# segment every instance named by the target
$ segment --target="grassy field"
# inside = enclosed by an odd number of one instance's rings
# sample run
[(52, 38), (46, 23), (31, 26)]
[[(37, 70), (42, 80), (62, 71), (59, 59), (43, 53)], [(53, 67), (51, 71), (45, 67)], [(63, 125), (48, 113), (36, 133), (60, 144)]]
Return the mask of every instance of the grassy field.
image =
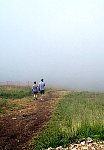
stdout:
[(13, 100), (18, 99), (20, 99), (25, 97), (30, 96), (32, 95), (31, 88), (32, 87), (26, 86), (0, 86), (0, 113), (4, 113), (5, 111), (3, 110), (13, 109), (17, 108), (15, 109), (21, 109), (22, 106), (17, 104), (13, 102), (14, 103), (9, 102), (9, 99), (15, 99)]
[(36, 136), (35, 134), (35, 139), (38, 139), (34, 141), (33, 140), (34, 146), (34, 150), (39, 150), (43, 148), (47, 148), (51, 146), (52, 147), (56, 147), (61, 145), (65, 147), (66, 145), (70, 143), (75, 142), (84, 138), (91, 137), (92, 139), (99, 140), (104, 140), (104, 93), (100, 93), (80, 92), (74, 92), (68, 94), (63, 98), (61, 99), (56, 108), (53, 115), (50, 120), (45, 127), (45, 130), (43, 131), (38, 135)]
[(5, 98), (6, 99), (11, 98), (15, 99), (22, 98), (28, 96), (32, 95), (31, 94), (31, 87), (27, 86), (0, 86), (0, 98)]
[[(53, 147), (62, 146), (66, 147), (69, 144), (83, 139), (84, 138), (91, 137), (92, 139), (99, 140), (104, 140), (104, 93), (81, 92), (80, 92), (70, 92), (61, 99), (57, 105), (49, 122), (44, 126), (44, 130), (40, 133), (34, 135), (35, 140), (32, 141), (32, 142), (34, 146), (34, 150), (40, 150), (44, 148)], [(3, 110), (16, 108), (19, 109), (22, 105), (15, 103), (16, 99), (19, 99), (27, 97), (25, 101), (29, 101), (33, 98), (32, 97), (31, 87), (27, 87), (23, 86), (22, 87), (12, 86), (0, 86), (0, 113), (3, 113)], [(11, 101), (13, 98), (13, 104)]]

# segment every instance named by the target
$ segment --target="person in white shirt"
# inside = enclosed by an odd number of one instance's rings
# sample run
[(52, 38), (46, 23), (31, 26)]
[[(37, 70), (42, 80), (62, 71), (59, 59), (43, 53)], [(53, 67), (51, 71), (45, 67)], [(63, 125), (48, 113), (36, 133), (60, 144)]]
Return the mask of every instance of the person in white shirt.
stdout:
[(39, 84), (39, 90), (41, 94), (41, 101), (43, 96), (45, 92), (44, 86), (45, 88), (45, 84), (43, 80), (42, 78)]

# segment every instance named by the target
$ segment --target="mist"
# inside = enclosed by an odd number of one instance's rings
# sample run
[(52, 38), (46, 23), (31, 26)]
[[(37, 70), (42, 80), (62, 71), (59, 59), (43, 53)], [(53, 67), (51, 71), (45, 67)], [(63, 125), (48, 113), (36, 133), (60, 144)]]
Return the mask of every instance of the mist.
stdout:
[(0, 81), (18, 81), (22, 82), (29, 81), (34, 82), (35, 80), (38, 82), (43, 78), (45, 83), (47, 87), (53, 87), (66, 89), (71, 90), (103, 91), (104, 91), (104, 26), (104, 0), (97, 1), (99, 0), (78, 0), (80, 1), (74, 0), (35, 0), (14, 0), (1, 0), (0, 3)]

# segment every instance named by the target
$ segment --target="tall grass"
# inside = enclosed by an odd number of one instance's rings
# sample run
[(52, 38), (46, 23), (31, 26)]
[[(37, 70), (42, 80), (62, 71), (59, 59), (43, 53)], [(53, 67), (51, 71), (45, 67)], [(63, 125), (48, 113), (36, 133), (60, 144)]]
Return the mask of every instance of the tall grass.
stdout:
[(90, 137), (97, 140), (104, 140), (104, 93), (100, 93), (80, 92), (81, 93), (76, 92), (74, 93), (71, 93), (67, 95), (62, 99), (60, 101), (58, 104), (56, 109), (52, 117), (46, 126), (44, 131), (43, 132), (39, 134), (40, 135), (37, 138), (39, 139), (34, 142), (34, 149), (36, 150), (40, 150), (44, 148), (60, 146), (59, 145), (65, 146), (70, 143), (80, 140), (80, 139)]
[(18, 86), (20, 87), (16, 86), (0, 86), (0, 98), (7, 98), (5, 99), (11, 98), (15, 99), (22, 98), (28, 96), (30, 96), (32, 92), (31, 91), (31, 87), (27, 86)]

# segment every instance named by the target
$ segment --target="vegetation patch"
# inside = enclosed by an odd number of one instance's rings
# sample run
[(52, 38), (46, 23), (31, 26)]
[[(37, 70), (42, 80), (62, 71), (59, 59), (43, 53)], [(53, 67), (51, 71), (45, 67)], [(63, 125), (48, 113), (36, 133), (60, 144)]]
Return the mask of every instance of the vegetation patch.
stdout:
[[(5, 113), (5, 111), (10, 110), (15, 110), (23, 108), (23, 106), (19, 103), (18, 105), (17, 103), (13, 101), (13, 100), (17, 101), (15, 100), (20, 99), (27, 97), (32, 96), (31, 87), (27, 86), (16, 86), (13, 85), (9, 86), (0, 86), (0, 113)], [(10, 100), (11, 98), (11, 102)]]
[(91, 137), (92, 139), (99, 140), (104, 140), (104, 93), (99, 93), (81, 92), (74, 92), (70, 93), (65, 96), (59, 102), (56, 108), (52, 117), (45, 127), (45, 130), (43, 131), (38, 135), (37, 136), (33, 142), (34, 144), (34, 150), (38, 150), (45, 149), (49, 147), (55, 147), (60, 146), (60, 145), (65, 147), (69, 144), (75, 142), (76, 142), (84, 138)]
[(0, 99), (0, 113), (6, 113), (4, 112), (8, 110), (21, 109), (22, 107), (22, 106), (15, 104), (17, 103), (11, 103), (7, 101), (9, 100), (4, 99)]
[(28, 96), (30, 96), (32, 92), (31, 91), (31, 87), (27, 86), (0, 86), (0, 98), (3, 98), (7, 99), (11, 98), (16, 99), (22, 98)]

